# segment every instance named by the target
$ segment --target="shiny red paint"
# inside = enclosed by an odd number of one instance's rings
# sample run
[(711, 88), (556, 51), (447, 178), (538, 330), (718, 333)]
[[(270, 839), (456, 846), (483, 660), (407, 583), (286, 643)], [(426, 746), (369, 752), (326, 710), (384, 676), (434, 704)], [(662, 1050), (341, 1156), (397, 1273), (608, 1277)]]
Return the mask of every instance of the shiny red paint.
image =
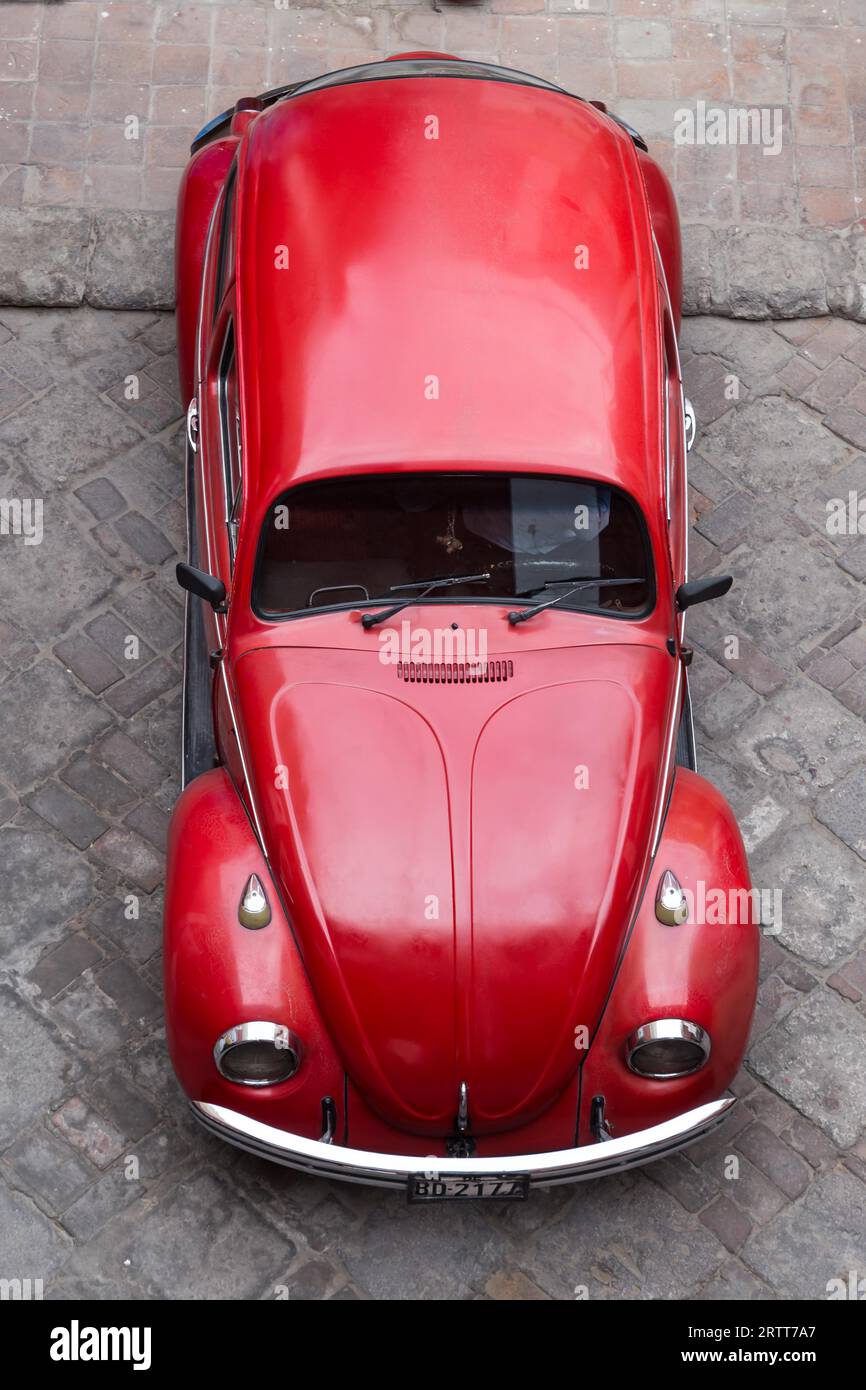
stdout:
[(185, 406), (192, 397), (195, 385), (195, 349), (201, 297), (201, 281), (206, 239), (212, 213), (237, 147), (238, 140), (234, 137), (216, 141), (204, 147), (191, 159), (182, 176), (177, 199), (175, 262), (177, 343), (181, 399)]
[[(680, 315), (681, 259), (677, 213), (666, 177), (611, 117), (560, 92), (478, 79), (421, 76), (332, 86), (233, 117), (230, 131), (194, 155), (180, 191), (178, 228), (178, 331), (182, 390), (197, 399), (200, 429), (193, 498), (202, 566), (226, 582), (229, 615), (206, 614), (209, 646), (220, 651), (213, 701), (220, 766), (189, 784), (172, 817), (166, 900), (166, 1008), (172, 1060), (185, 1091), (296, 1133), (318, 1138), (323, 1096), (334, 1098), (343, 1141), (395, 1152), (440, 1152), (453, 1129), (459, 1084), (468, 1082), (478, 1154), (522, 1153), (589, 1142), (589, 1104), (601, 1093), (615, 1134), (626, 1134), (722, 1094), (740, 1063), (755, 997), (755, 926), (662, 928), (652, 906), (661, 873), (748, 888), (748, 865), (728, 807), (708, 783), (673, 763), (684, 685), (673, 591), (685, 577), (685, 467), (675, 337)], [(600, 479), (628, 490), (645, 515), (658, 588), (654, 610), (640, 621), (553, 610), (512, 628), (505, 608), (445, 604), (409, 610), (416, 626), (469, 622), (486, 629), (489, 657), (514, 661), (513, 680), (460, 688), (400, 683), (356, 612), (320, 612), (293, 622), (265, 623), (251, 609), (252, 572), (263, 518), (275, 497), (293, 483), (360, 472), (447, 468), (564, 474)], [(230, 1025), (258, 1018), (287, 1023), (304, 1041), (304, 1063), (290, 1083), (253, 1090), (224, 1081), (212, 1061), (213, 1042)], [(669, 1014), (704, 1024), (714, 1039), (710, 1062), (691, 1078), (661, 1083), (635, 1077), (624, 1064), (624, 1040), (637, 1025)], [(218, 376), (228, 322), (236, 332), (243, 469), (241, 522), (233, 561), (226, 522)], [(241, 889), (253, 871), (265, 881), (274, 919), (262, 932), (245, 931), (236, 918)], [(215, 302), (219, 225), (228, 169), (236, 154), (234, 249)], [(663, 374), (667, 314), (672, 447), (671, 523), (666, 516)], [(577, 766), (591, 767), (591, 796), (575, 788)], [(431, 372), (442, 381), (438, 401), (424, 397)], [(588, 1052), (574, 1043), (584, 1025), (593, 1039)], [(423, 134), (433, 112), (439, 139)]]

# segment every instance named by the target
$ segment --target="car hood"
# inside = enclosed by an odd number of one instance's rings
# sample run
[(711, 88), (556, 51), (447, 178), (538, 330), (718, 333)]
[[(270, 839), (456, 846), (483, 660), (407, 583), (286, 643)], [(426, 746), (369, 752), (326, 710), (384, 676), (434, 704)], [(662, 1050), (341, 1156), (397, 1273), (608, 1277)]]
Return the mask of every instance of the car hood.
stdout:
[(367, 653), (271, 648), (248, 652), (236, 663), (234, 678), (254, 792), (269, 854), (312, 985), (350, 1076), (383, 1118), (414, 1133), (451, 1133), (461, 1084), (467, 1083), (472, 1130), (479, 1134), (517, 1126), (545, 1110), (570, 1082), (600, 1015), (642, 888), (660, 785), (662, 749), (675, 669), (669, 654), (652, 645), (603, 645), (591, 648), (525, 652), (509, 680), (472, 684), (412, 684)]

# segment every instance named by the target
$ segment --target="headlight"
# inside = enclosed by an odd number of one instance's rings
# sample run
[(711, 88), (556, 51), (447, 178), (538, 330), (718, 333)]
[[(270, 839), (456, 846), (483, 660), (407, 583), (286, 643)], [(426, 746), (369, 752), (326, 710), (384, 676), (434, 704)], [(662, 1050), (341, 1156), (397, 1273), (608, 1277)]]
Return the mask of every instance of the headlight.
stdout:
[(217, 1068), (226, 1079), (243, 1085), (260, 1086), (277, 1084), (290, 1078), (297, 1072), (301, 1059), (301, 1041), (284, 1025), (257, 1021), (238, 1025), (222, 1034), (214, 1046), (214, 1057)]
[(654, 1079), (669, 1079), (684, 1076), (697, 1071), (706, 1061), (710, 1054), (711, 1044), (709, 1035), (696, 1024), (680, 1019), (662, 1019), (643, 1025), (631, 1034), (627, 1043), (627, 1055), (629, 1068), (638, 1075)]

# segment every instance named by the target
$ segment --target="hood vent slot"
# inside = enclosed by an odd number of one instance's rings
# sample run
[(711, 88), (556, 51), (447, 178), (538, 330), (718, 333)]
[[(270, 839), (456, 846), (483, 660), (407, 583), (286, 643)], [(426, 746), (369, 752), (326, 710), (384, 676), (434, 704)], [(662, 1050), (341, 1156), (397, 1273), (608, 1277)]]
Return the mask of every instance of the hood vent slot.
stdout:
[(509, 659), (472, 662), (435, 662), (401, 661), (397, 663), (397, 677), (407, 683), (420, 683), (448, 685), (481, 684), (506, 681), (514, 676), (514, 663)]

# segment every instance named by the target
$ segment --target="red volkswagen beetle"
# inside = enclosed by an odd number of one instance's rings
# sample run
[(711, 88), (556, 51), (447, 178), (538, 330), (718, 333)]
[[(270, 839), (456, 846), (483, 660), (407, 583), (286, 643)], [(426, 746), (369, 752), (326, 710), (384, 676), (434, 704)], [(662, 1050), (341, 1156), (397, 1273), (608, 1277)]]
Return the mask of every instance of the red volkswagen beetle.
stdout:
[[(436, 54), (413, 54), (335, 73), (239, 103), (198, 137), (180, 192), (177, 243), (179, 369), (188, 412), (189, 563), (177, 566), (187, 597), (184, 787), (170, 827), (165, 915), (165, 1005), (173, 1065), (199, 1119), (221, 1138), (296, 1169), (404, 1189), (412, 1200), (507, 1197), (644, 1163), (708, 1133), (735, 1102), (726, 1093), (744, 1054), (756, 992), (757, 937), (742, 839), (725, 800), (695, 772), (683, 628), (685, 608), (727, 591), (729, 576), (687, 581), (686, 451), (693, 423), (682, 389), (677, 343), (681, 290), (679, 227), (670, 187), (637, 134), (603, 109), (528, 74)], [(705, 921), (709, 894), (730, 908)]]

